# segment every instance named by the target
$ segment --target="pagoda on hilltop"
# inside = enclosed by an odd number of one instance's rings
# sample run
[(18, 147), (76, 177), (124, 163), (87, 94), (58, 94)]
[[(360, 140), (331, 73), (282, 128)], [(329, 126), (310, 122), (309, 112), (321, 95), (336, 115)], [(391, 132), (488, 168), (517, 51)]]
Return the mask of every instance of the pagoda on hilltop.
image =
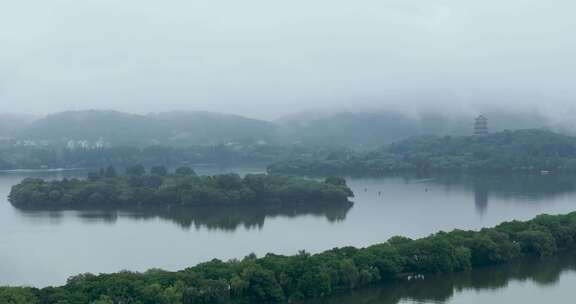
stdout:
[(474, 131), (474, 135), (476, 135), (480, 136), (488, 134), (488, 122), (487, 118), (483, 115), (479, 115), (476, 119), (475, 117)]

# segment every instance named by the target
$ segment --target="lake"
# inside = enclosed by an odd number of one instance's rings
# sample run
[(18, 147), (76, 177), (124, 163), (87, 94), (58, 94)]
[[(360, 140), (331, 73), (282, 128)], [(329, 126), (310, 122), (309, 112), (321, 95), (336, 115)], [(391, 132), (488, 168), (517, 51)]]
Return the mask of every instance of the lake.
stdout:
[[(364, 246), (385, 241), (393, 235), (421, 237), (440, 230), (473, 229), (495, 225), (503, 221), (515, 219), (525, 220), (542, 213), (556, 214), (576, 211), (576, 176), (478, 176), (454, 175), (366, 178), (348, 178), (348, 183), (356, 194), (353, 207), (329, 207), (300, 208), (296, 210), (205, 209), (183, 210), (137, 210), (33, 211), (16, 209), (7, 200), (10, 187), (26, 177), (55, 178), (85, 176), (84, 171), (64, 171), (60, 172), (0, 172), (0, 285), (29, 285), (38, 287), (63, 284), (69, 276), (85, 272), (104, 273), (125, 270), (142, 271), (151, 268), (179, 270), (213, 258), (226, 259), (243, 257), (251, 253), (261, 256), (268, 252), (292, 254), (304, 249), (313, 253), (340, 246)], [(440, 279), (412, 283), (405, 286), (406, 292), (393, 299), (386, 298), (390, 292), (385, 289), (371, 288), (354, 294), (355, 298), (333, 299), (335, 303), (413, 303), (422, 292), (423, 303), (436, 303), (440, 300), (450, 303), (505, 303), (493, 300), (497, 295), (506, 296), (510, 304), (507, 293), (515, 293), (525, 303), (538, 297), (527, 297), (536, 290), (570, 292), (569, 286), (576, 282), (572, 263), (558, 262), (556, 280), (544, 285), (539, 284), (539, 274), (534, 274), (535, 280), (517, 279), (512, 274), (505, 285), (486, 289), (470, 283), (457, 275)], [(200, 167), (195, 170), (201, 174), (213, 174), (233, 171), (243, 173), (263, 172), (262, 167), (215, 168)], [(494, 285), (503, 279), (494, 277)], [(445, 284), (443, 290), (433, 284)], [(418, 286), (416, 294), (409, 293)], [(490, 277), (491, 270), (482, 276)], [(443, 296), (435, 299), (435, 292)], [(460, 274), (468, 277), (475, 274)]]
[(304, 304), (404, 304), (423, 303), (463, 304), (482, 303), (499, 304), (520, 303), (524, 304), (559, 303), (573, 303), (574, 289), (576, 282), (576, 257), (572, 254), (541, 260), (528, 260), (506, 265), (482, 268), (468, 272), (444, 275), (432, 276), (426, 279), (365, 288), (343, 295), (316, 301), (310, 301)]

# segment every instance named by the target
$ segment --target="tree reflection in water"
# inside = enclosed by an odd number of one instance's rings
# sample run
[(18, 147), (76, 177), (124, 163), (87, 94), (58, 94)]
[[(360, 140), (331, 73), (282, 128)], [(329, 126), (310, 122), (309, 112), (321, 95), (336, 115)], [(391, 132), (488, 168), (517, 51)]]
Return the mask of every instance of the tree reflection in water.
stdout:
[(476, 211), (479, 215), (483, 215), (487, 212), (491, 198), (504, 199), (520, 199), (531, 202), (547, 202), (551, 199), (576, 192), (576, 175), (572, 174), (558, 174), (544, 175), (533, 173), (521, 173), (517, 174), (445, 174), (423, 175), (409, 175), (403, 176), (406, 182), (412, 182), (415, 180), (423, 180), (432, 185), (438, 185), (442, 187), (447, 191), (451, 189), (462, 189), (473, 194)]
[(542, 286), (552, 286), (558, 283), (562, 274), (569, 271), (576, 271), (576, 256), (572, 254), (563, 254), (563, 255), (543, 260), (529, 259), (516, 262), (511, 264), (481, 268), (466, 272), (442, 275), (430, 276), (423, 280), (407, 281), (387, 284), (358, 290), (352, 293), (323, 300), (306, 302), (306, 304), (395, 304), (405, 301), (412, 301), (418, 303), (444, 303), (452, 299), (457, 292), (470, 290), (478, 292), (504, 289), (511, 283), (515, 281), (530, 281)]
[(324, 217), (330, 222), (338, 222), (343, 221), (353, 205), (352, 203), (344, 203), (340, 204), (318, 204), (287, 206), (229, 207), (161, 208), (153, 208), (107, 209), (61, 210), (39, 209), (27, 209), (17, 208), (18, 211), (27, 216), (38, 218), (49, 218), (54, 221), (73, 214), (87, 223), (92, 222), (114, 223), (120, 218), (126, 218), (134, 220), (145, 220), (160, 219), (170, 221), (185, 229), (193, 227), (197, 229), (205, 228), (211, 230), (234, 231), (241, 227), (248, 229), (262, 229), (267, 218), (282, 217), (293, 218), (301, 216), (308, 216)]

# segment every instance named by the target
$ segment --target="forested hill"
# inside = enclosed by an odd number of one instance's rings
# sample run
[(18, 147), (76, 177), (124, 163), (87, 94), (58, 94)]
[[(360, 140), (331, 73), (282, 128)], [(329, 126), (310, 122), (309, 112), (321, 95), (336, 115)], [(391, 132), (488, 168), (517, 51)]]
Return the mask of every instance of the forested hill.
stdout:
[(504, 131), (483, 136), (440, 137), (436, 136), (424, 136), (402, 141), (368, 152), (356, 152), (349, 150), (336, 151), (319, 157), (314, 157), (278, 162), (269, 166), (269, 172), (293, 173), (317, 175), (328, 174), (384, 174), (392, 172), (409, 171), (538, 171), (542, 170), (561, 171), (576, 171), (576, 138), (543, 130), (533, 130)]
[[(54, 113), (31, 123), (29, 119), (26, 124), (0, 116), (0, 137), (11, 138), (29, 146), (65, 146), (69, 143), (84, 146), (98, 146), (97, 142), (111, 146), (129, 145), (136, 146), (164, 145), (171, 146), (212, 145), (234, 143), (272, 143), (280, 145), (302, 144), (308, 146), (337, 146), (363, 150), (425, 134), (461, 136), (471, 134), (475, 114), (467, 113), (451, 114), (432, 112), (425, 112), (413, 115), (387, 110), (364, 112), (324, 112), (292, 115), (273, 121), (248, 118), (242, 116), (210, 112), (176, 111), (143, 115), (132, 114), (114, 111), (90, 110)], [(548, 127), (553, 128), (558, 127), (541, 114), (528, 112), (512, 113), (504, 111), (487, 111), (483, 113), (489, 118), (489, 126), (492, 131)], [(564, 128), (567, 132), (572, 129)]]
[[(404, 113), (387, 110), (360, 112), (315, 113), (306, 113), (298, 115), (291, 115), (277, 121), (286, 139), (304, 144), (331, 146), (339, 145), (356, 149), (373, 149), (379, 146), (422, 135), (455, 136), (462, 136), (471, 135), (474, 119), (477, 114), (467, 113), (451, 113), (424, 111), (416, 115), (408, 115)], [(491, 131), (496, 132), (507, 130), (542, 128), (556, 128), (560, 127), (542, 115), (536, 112), (514, 112), (503, 110), (487, 110), (482, 113), (489, 118), (489, 127)]]
[(104, 111), (91, 110), (87, 111), (62, 112), (50, 115), (35, 122), (17, 134), (17, 139), (53, 143), (66, 143), (71, 140), (76, 141), (85, 141), (92, 143), (101, 140), (105, 143), (113, 145), (150, 145), (155, 144), (178, 145), (205, 144), (217, 144), (231, 142), (242, 142), (247, 141), (254, 142), (271, 140), (275, 127), (272, 123), (240, 116), (206, 112), (173, 112), (145, 115), (131, 114), (113, 111)]
[(99, 149), (66, 149), (34, 147), (17, 147), (0, 150), (0, 169), (18, 169), (100, 167), (139, 163), (149, 166), (159, 165), (176, 166), (203, 163), (235, 164), (249, 162), (268, 163), (271, 172), (318, 175), (347, 174), (363, 175), (370, 174), (385, 174), (390, 172), (409, 171), (527, 171), (552, 170), (576, 171), (576, 138), (543, 130), (521, 130), (493, 133), (482, 137), (468, 136), (457, 137), (421, 136), (366, 151), (357, 151), (351, 148), (325, 147), (317, 147), (302, 145), (271, 145), (249, 144), (204, 146), (204, 145), (178, 147), (162, 146), (134, 147), (115, 146)]
[(207, 112), (175, 111), (148, 115), (148, 118), (153, 119), (157, 121), (161, 130), (166, 130), (170, 137), (171, 143), (175, 145), (179, 145), (179, 142), (197, 144), (215, 144), (231, 142), (244, 142), (255, 143), (261, 141), (271, 142), (275, 140), (276, 125), (267, 121), (249, 118), (237, 115)]
[(22, 130), (29, 126), (36, 118), (36, 117), (32, 115), (20, 114), (0, 114), (0, 139), (5, 138), (9, 138), (13, 136), (20, 130)]

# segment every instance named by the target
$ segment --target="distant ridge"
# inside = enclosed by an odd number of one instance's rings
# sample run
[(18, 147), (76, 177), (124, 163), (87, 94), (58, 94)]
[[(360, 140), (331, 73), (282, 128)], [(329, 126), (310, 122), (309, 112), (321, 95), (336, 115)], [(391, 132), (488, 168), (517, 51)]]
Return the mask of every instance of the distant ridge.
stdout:
[[(343, 146), (359, 148), (371, 148), (420, 135), (472, 135), (474, 119), (478, 113), (464, 113), (457, 115), (436, 111), (425, 111), (415, 115), (408, 115), (401, 112), (389, 110), (355, 112), (351, 111), (329, 112), (314, 112), (289, 115), (277, 120), (281, 127), (284, 137), (293, 141), (306, 144), (325, 145), (331, 145), (338, 143)], [(543, 115), (536, 112), (514, 112), (493, 109), (482, 112), (490, 119), (490, 126), (493, 131), (554, 127)]]
[[(54, 113), (36, 120), (0, 119), (0, 137), (10, 137), (19, 140), (64, 145), (70, 141), (103, 141), (112, 145), (135, 145), (139, 146), (158, 145), (183, 146), (195, 145), (244, 144), (275, 144), (288, 145), (297, 144), (317, 146), (340, 146), (356, 149), (368, 149), (422, 135), (470, 135), (473, 131), (473, 122), (478, 113), (463, 113), (458, 115), (431, 111), (411, 115), (389, 110), (369, 111), (335, 111), (331, 110), (299, 113), (288, 115), (273, 122), (230, 114), (200, 111), (176, 111), (153, 113), (142, 115), (109, 110), (86, 110)], [(558, 130), (547, 118), (536, 112), (508, 112), (500, 110), (491, 110), (482, 112), (490, 119), (490, 130), (495, 131), (536, 128), (548, 128)], [(569, 133), (570, 129), (565, 128), (562, 133)]]
[(26, 114), (8, 113), (0, 113), (0, 138), (9, 138), (14, 136), (18, 131), (23, 129), (30, 125), (34, 120), (38, 119), (38, 117), (33, 115)]
[(215, 144), (231, 142), (270, 140), (271, 136), (274, 131), (274, 125), (269, 122), (234, 115), (206, 112), (178, 111), (144, 115), (132, 114), (108, 110), (87, 110), (62, 112), (49, 115), (33, 123), (17, 134), (19, 139), (55, 142), (65, 142), (69, 140), (77, 140), (96, 141), (101, 139), (116, 145), (139, 145), (162, 144), (176, 145), (181, 144)]

